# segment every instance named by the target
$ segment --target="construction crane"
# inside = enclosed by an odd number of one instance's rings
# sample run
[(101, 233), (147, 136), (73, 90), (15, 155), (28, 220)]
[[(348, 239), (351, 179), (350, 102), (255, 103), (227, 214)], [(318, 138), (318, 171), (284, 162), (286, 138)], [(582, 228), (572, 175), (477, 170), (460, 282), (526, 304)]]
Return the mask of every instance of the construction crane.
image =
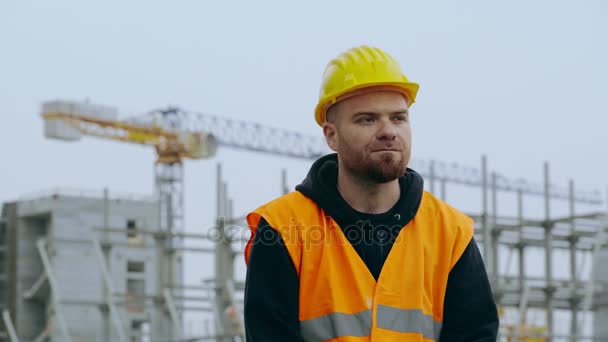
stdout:
[(175, 107), (153, 110), (143, 115), (119, 121), (116, 108), (86, 102), (52, 101), (43, 103), (42, 113), (45, 123), (45, 137), (70, 141), (79, 140), (84, 135), (155, 147), (156, 152), (155, 173), (156, 193), (160, 200), (161, 228), (171, 231), (182, 229), (184, 217), (183, 204), (183, 159), (207, 159), (215, 156), (218, 145), (303, 159), (314, 159), (328, 152), (320, 137), (306, 136), (296, 132), (265, 126), (255, 123), (233, 120), (210, 115), (185, 111)]
[[(182, 164), (184, 159), (206, 159), (214, 157), (218, 147), (227, 147), (256, 152), (261, 152), (300, 159), (313, 160), (330, 152), (322, 137), (302, 134), (298, 132), (268, 126), (253, 122), (241, 121), (208, 114), (185, 110), (175, 107), (152, 110), (142, 115), (118, 121), (117, 110), (112, 107), (96, 105), (88, 102), (52, 101), (42, 104), (42, 115), (45, 120), (45, 133), (47, 137), (71, 141), (80, 139), (82, 135), (86, 135), (155, 147), (158, 157), (156, 161), (156, 183), (158, 193), (170, 197), (175, 201), (172, 206), (176, 220), (181, 220), (182, 196), (183, 171)], [(488, 182), (484, 177), (484, 170), (463, 166), (456, 163), (449, 163), (421, 160), (412, 160), (411, 164), (422, 175), (431, 179), (472, 186), (481, 186)], [(496, 173), (496, 189), (502, 191), (543, 196), (544, 192), (542, 185), (530, 183), (523, 179), (513, 179)], [(575, 200), (580, 203), (595, 204), (603, 203), (600, 191), (579, 191), (575, 195)], [(552, 188), (550, 197), (560, 199), (568, 199), (569, 195), (567, 189)]]

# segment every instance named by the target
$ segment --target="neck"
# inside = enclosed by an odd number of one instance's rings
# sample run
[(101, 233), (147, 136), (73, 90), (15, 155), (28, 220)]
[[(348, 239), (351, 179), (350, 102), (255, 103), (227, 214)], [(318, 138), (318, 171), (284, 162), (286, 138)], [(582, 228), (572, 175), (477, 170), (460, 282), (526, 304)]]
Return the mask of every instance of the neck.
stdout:
[(372, 214), (380, 214), (388, 211), (396, 204), (400, 197), (400, 187), (398, 179), (385, 183), (378, 183), (363, 179), (351, 174), (342, 167), (338, 167), (338, 176), (337, 187), (339, 192), (346, 202), (354, 209), (360, 212)]

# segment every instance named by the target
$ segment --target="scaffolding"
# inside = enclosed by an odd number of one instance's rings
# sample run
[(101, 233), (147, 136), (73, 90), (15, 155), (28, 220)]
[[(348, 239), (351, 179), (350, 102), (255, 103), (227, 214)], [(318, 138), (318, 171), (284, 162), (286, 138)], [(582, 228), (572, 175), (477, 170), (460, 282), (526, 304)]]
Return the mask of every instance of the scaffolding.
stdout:
[[(481, 245), (483, 256), (496, 300), (502, 314), (501, 339), (509, 341), (593, 341), (608, 340), (608, 336), (583, 336), (582, 331), (590, 312), (597, 308), (593, 300), (600, 295), (608, 293), (608, 283), (597, 281), (595, 272), (601, 270), (598, 263), (600, 252), (607, 247), (608, 213), (602, 209), (587, 213), (576, 213), (576, 204), (594, 205), (599, 206), (605, 203), (598, 192), (575, 192), (574, 180), (570, 180), (566, 191), (551, 183), (549, 163), (544, 163), (542, 186), (530, 184), (524, 181), (510, 182), (496, 173), (488, 171), (485, 155), (481, 162), (481, 182), (472, 182), (465, 184), (481, 189), (481, 211), (468, 213), (475, 219), (475, 238)], [(427, 177), (432, 193), (437, 182), (441, 185), (440, 197), (446, 199), (446, 183), (457, 183), (448, 179), (445, 165), (443, 174), (436, 174), (436, 165), (432, 162), (421, 170)], [(544, 255), (544, 276), (530, 276), (527, 267), (531, 260), (527, 256), (531, 248), (541, 248)], [(569, 252), (569, 278), (554, 278), (556, 250), (564, 250)], [(543, 203), (542, 218), (525, 218), (525, 195), (541, 197)], [(569, 334), (559, 334), (555, 332), (554, 314), (556, 310), (568, 310), (570, 318)], [(500, 210), (505, 204), (499, 205), (498, 199), (501, 193), (510, 193), (515, 196), (516, 216), (501, 215)], [(544, 325), (534, 325), (527, 322), (527, 309), (540, 309), (544, 314)], [(565, 215), (553, 215), (552, 206), (557, 201), (567, 201), (569, 212)], [(591, 259), (591, 273), (587, 279), (581, 279), (582, 262)], [(513, 259), (517, 259), (516, 276), (506, 274), (500, 267), (503, 257), (506, 271), (510, 270)], [(507, 323), (506, 314), (509, 310), (515, 313), (516, 321)], [(604, 323), (608, 325), (608, 317), (604, 317)]]

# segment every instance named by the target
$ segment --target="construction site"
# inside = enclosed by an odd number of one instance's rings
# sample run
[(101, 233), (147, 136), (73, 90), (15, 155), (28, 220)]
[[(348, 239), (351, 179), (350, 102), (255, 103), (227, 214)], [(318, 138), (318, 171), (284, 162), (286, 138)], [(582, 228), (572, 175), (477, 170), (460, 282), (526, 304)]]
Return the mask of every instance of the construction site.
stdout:
[[(242, 213), (234, 213), (234, 198), (228, 195), (229, 179), (224, 178), (221, 163), (216, 165), (214, 229), (198, 232), (186, 228), (184, 222), (183, 163), (193, 159), (211, 159), (224, 148), (266, 153), (279, 158), (294, 158), (312, 162), (329, 151), (321, 137), (306, 136), (292, 131), (171, 108), (152, 111), (140, 116), (119, 120), (116, 108), (84, 102), (50, 101), (43, 104), (41, 111), (47, 138), (73, 142), (86, 136), (152, 147), (156, 151), (154, 195), (119, 194), (107, 188), (94, 191), (56, 189), (27, 196), (2, 204), (0, 224), (0, 341), (14, 342), (79, 341), (155, 342), (184, 341), (245, 341), (243, 317), (243, 292), (245, 285), (243, 246), (249, 235)], [(413, 160), (411, 164), (425, 179), (425, 189), (456, 206), (462, 205), (475, 221), (475, 238), (480, 245), (501, 318), (500, 341), (608, 341), (608, 203), (603, 192), (577, 189), (574, 179), (567, 184), (552, 183), (549, 163), (540, 164), (543, 178), (514, 179), (488, 167), (488, 156), (481, 156), (479, 166), (465, 166), (430, 160)], [(213, 276), (199, 279), (198, 283), (185, 282), (190, 270), (183, 261), (191, 255), (200, 255), (213, 270)], [(292, 190), (284, 170), (277, 184), (284, 194)], [(203, 327), (195, 333), (185, 325), (185, 317), (193, 317)], [(482, 207), (462, 204), (464, 199), (475, 199)], [(262, 132), (265, 140), (254, 139)]]

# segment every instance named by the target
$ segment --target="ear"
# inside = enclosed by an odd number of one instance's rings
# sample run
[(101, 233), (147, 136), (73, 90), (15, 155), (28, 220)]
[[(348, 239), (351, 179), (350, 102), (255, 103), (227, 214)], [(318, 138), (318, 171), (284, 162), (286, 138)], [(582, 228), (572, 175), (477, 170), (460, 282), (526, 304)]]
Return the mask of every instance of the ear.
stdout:
[(323, 131), (326, 141), (328, 145), (333, 151), (337, 152), (338, 144), (338, 137), (336, 128), (334, 123), (329, 122), (325, 122), (323, 125)]

